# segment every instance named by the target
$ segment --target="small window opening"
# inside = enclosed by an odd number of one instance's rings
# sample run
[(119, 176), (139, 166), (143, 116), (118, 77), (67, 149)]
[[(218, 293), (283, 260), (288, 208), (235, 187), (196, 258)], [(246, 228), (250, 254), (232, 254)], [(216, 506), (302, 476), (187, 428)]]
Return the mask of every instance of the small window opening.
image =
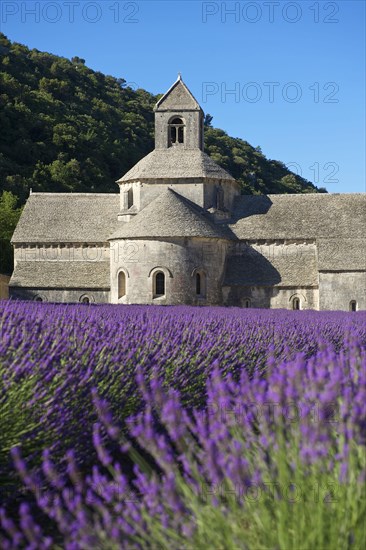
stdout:
[(198, 272), (196, 275), (196, 293), (197, 295), (201, 295), (201, 276)]
[(165, 276), (163, 272), (157, 272), (155, 275), (155, 291), (154, 293), (156, 297), (165, 295)]
[(356, 300), (351, 300), (349, 306), (349, 310), (353, 312), (357, 311), (357, 304)]
[(94, 300), (93, 296), (89, 296), (84, 294), (80, 297), (79, 302), (83, 304), (89, 304), (93, 302), (94, 302)]
[(292, 306), (293, 304), (293, 310), (300, 310), (300, 299), (296, 297), (293, 300)]
[(202, 298), (206, 298), (206, 276), (205, 272), (201, 271), (194, 273), (195, 290), (196, 294), (196, 295)]
[(183, 143), (184, 139), (184, 135), (183, 126), (180, 126), (177, 128), (178, 132), (178, 143)]
[(177, 117), (172, 120), (169, 124), (170, 145), (180, 144), (184, 143), (184, 123), (182, 119)]
[(245, 299), (244, 302), (244, 306), (245, 308), (249, 308), (251, 307), (251, 303), (250, 299)]
[(133, 206), (134, 200), (133, 192), (133, 188), (131, 186), (128, 191), (128, 208), (131, 208)]
[(223, 210), (224, 208), (224, 191), (222, 187), (220, 186), (216, 188), (216, 208), (219, 210)]
[(124, 272), (122, 270), (118, 275), (118, 297), (119, 299), (126, 295), (126, 276)]
[(39, 302), (43, 302), (43, 298), (40, 296), (36, 296), (34, 299), (34, 301)]

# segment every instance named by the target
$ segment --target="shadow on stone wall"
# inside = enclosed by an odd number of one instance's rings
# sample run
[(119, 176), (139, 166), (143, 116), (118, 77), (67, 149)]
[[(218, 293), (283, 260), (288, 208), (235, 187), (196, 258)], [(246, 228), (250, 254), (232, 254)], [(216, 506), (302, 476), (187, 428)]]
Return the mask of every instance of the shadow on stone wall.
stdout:
[(249, 246), (239, 255), (235, 255), (228, 258), (227, 263), (224, 285), (257, 286), (272, 286), (280, 283), (282, 279), (280, 273), (271, 263), (268, 259), (253, 248)]
[(264, 195), (256, 195), (254, 196), (240, 196), (236, 202), (235, 200), (235, 208), (233, 214), (231, 223), (236, 223), (238, 220), (255, 215), (266, 214), (269, 210), (273, 203), (268, 196)]
[(281, 282), (281, 276), (278, 270), (272, 265), (270, 261), (252, 247), (248, 246), (240, 255), (235, 255), (228, 258), (223, 286), (229, 288), (226, 300), (227, 305), (244, 307), (245, 299), (249, 298), (253, 307), (269, 308), (271, 305), (271, 300), (277, 292), (273, 287)]
[(10, 276), (0, 274), (0, 298), (1, 300), (8, 299), (9, 297), (9, 289), (8, 284), (10, 280)]

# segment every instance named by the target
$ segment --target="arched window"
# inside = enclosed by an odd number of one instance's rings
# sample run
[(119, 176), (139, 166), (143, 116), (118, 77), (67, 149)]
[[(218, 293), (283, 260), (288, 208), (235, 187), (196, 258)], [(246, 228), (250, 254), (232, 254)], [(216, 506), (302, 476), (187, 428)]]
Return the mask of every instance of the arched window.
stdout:
[(247, 298), (244, 301), (244, 308), (250, 308), (251, 306), (251, 300)]
[(93, 302), (94, 301), (93, 297), (85, 294), (80, 297), (79, 302), (83, 304), (89, 304)]
[(165, 275), (163, 272), (159, 271), (154, 274), (154, 295), (155, 297), (164, 296), (165, 294)]
[(184, 142), (184, 124), (183, 120), (179, 117), (175, 117), (169, 124), (169, 145), (183, 144)]
[(195, 269), (192, 273), (192, 277), (194, 278), (195, 292), (197, 297), (204, 298), (206, 297), (206, 275), (204, 271), (202, 270)]
[(126, 275), (124, 271), (120, 271), (118, 275), (118, 299), (119, 299), (126, 295)]
[(39, 302), (43, 302), (43, 298), (39, 295), (37, 295), (36, 297), (35, 295), (34, 301)]
[(292, 305), (292, 309), (295, 310), (300, 310), (300, 299), (298, 297), (294, 297), (296, 298), (293, 298)]
[(349, 310), (354, 312), (357, 311), (357, 301), (355, 300), (351, 300), (349, 304)]

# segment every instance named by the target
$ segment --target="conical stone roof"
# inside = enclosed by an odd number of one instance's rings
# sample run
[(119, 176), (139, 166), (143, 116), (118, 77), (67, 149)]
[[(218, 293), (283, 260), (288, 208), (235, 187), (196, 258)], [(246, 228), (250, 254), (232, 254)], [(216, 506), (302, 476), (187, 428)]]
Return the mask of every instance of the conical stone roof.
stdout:
[(191, 237), (195, 237), (229, 239), (235, 239), (231, 232), (225, 226), (217, 225), (210, 219), (208, 214), (201, 208), (168, 188), (149, 204), (129, 222), (121, 222), (121, 227), (111, 236), (109, 240), (123, 239), (150, 238)]
[(142, 159), (120, 179), (117, 183), (136, 181), (144, 181), (160, 179), (209, 179), (235, 181), (233, 177), (216, 163), (205, 153), (198, 149), (186, 149), (180, 145), (164, 149), (156, 149)]

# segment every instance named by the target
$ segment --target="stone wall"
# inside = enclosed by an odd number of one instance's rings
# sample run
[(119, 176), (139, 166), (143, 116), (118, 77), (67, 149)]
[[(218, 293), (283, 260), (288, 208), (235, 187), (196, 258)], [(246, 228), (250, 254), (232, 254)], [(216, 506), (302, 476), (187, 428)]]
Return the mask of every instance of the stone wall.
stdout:
[(224, 305), (240, 307), (248, 307), (247, 301), (249, 301), (249, 307), (256, 308), (270, 308), (293, 309), (293, 303), (295, 297), (300, 300), (300, 310), (312, 309), (319, 310), (319, 292), (317, 288), (285, 288), (271, 287), (249, 286), (232, 286), (234, 287), (225, 286), (223, 289), (223, 295)]
[(354, 299), (357, 303), (357, 310), (366, 310), (366, 272), (320, 272), (319, 277), (320, 309), (327, 310), (341, 310), (348, 311), (350, 308), (350, 302)]
[[(194, 238), (179, 238), (175, 239), (153, 240), (117, 241), (122, 253), (118, 255), (111, 253), (111, 303), (162, 304), (179, 304), (210, 305), (222, 303), (222, 283), (224, 272), (227, 242), (223, 240)], [(164, 296), (154, 298), (154, 274), (156, 270), (161, 270), (165, 275), (166, 291)], [(124, 297), (118, 298), (118, 275), (121, 270), (125, 272), (126, 288), (126, 293)], [(196, 295), (196, 276), (197, 270), (202, 272), (202, 295)]]
[[(201, 207), (205, 209), (216, 208), (217, 202), (217, 189), (221, 187), (223, 194), (223, 207), (228, 210), (232, 210), (235, 199), (240, 193), (238, 186), (230, 182), (224, 182), (220, 184), (214, 180), (209, 180), (203, 183), (198, 178), (196, 182), (184, 183), (174, 183), (168, 180), (162, 182), (157, 180), (152, 183), (135, 182), (120, 185), (121, 199), (121, 212), (126, 211), (126, 207), (127, 201), (124, 197), (126, 191), (131, 188), (133, 192), (133, 211), (138, 212), (144, 208), (165, 191), (168, 187), (180, 195)], [(124, 217), (122, 221), (129, 221)]]
[(58, 245), (42, 245), (44, 246), (34, 245), (23, 246), (17, 245), (14, 248), (14, 264), (18, 261), (28, 262), (29, 261), (71, 261), (69, 262), (80, 261), (86, 262), (109, 261), (109, 245), (103, 246), (90, 245), (86, 244), (84, 246), (78, 245)]
[(0, 274), (0, 300), (5, 300), (9, 298), (9, 289), (8, 284), (10, 280), (10, 276)]
[(29, 300), (35, 300), (51, 302), (57, 302), (74, 303), (81, 302), (83, 298), (87, 297), (91, 303), (109, 303), (110, 299), (110, 295), (109, 291), (78, 289), (71, 289), (65, 290), (59, 289), (34, 289), (28, 288), (10, 287), (10, 296), (12, 299)]
[(274, 308), (293, 309), (294, 298), (298, 298), (300, 302), (300, 309), (303, 310), (319, 310), (319, 292), (318, 288), (308, 288), (304, 287), (292, 288), (275, 288), (272, 289), (272, 296), (270, 300), (270, 308)]
[(168, 125), (171, 119), (178, 117), (182, 118), (185, 124), (184, 148), (191, 149), (199, 148), (199, 149), (203, 150), (203, 115), (201, 111), (189, 111), (185, 110), (181, 111), (169, 111), (155, 112), (155, 149), (165, 149), (169, 146), (168, 142), (169, 138), (168, 133), (169, 129)]
[(208, 183), (204, 185), (204, 202), (203, 206), (205, 209), (216, 208), (217, 202), (217, 188), (221, 186), (223, 198), (223, 208), (229, 211), (233, 210), (235, 198), (240, 195), (240, 189), (238, 185), (233, 182), (229, 182), (225, 181), (220, 184), (217, 182), (212, 181), (212, 183)]

